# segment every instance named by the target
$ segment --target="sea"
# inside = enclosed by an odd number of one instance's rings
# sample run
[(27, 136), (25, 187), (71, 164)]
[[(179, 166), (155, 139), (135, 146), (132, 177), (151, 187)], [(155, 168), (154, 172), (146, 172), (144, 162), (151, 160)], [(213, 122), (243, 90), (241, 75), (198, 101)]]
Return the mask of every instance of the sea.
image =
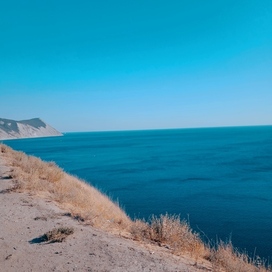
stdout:
[(67, 172), (86, 181), (108, 195), (122, 207), (131, 218), (143, 218), (147, 220), (153, 215), (167, 214), (175, 214), (189, 221), (192, 229), (200, 233), (202, 238), (212, 244), (221, 240), (225, 242), (231, 241), (234, 247), (253, 256), (259, 256), (271, 260), (272, 252), (272, 126), (258, 126), (254, 127), (233, 127), (131, 131), (65, 133), (63, 137), (36, 138), (28, 139), (8, 140), (3, 142), (13, 148), (41, 158), (47, 161), (54, 161)]

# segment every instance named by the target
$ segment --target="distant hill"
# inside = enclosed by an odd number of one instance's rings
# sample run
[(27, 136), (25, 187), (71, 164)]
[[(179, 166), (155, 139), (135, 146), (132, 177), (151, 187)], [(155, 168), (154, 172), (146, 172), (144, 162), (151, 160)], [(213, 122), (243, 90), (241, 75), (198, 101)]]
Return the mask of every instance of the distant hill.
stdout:
[(39, 118), (37, 118), (26, 120), (18, 121), (0, 118), (0, 140), (9, 139), (25, 138), (38, 137), (61, 136), (63, 135), (58, 131), (49, 125), (44, 122)]

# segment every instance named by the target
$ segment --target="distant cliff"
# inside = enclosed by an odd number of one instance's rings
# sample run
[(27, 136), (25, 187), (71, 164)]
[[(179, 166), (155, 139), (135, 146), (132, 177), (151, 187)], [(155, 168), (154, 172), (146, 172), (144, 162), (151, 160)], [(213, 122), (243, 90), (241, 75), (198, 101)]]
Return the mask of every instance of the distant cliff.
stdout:
[(39, 137), (58, 136), (62, 136), (62, 134), (55, 129), (38, 118), (27, 120), (18, 121), (0, 118), (0, 140), (9, 139), (24, 138)]

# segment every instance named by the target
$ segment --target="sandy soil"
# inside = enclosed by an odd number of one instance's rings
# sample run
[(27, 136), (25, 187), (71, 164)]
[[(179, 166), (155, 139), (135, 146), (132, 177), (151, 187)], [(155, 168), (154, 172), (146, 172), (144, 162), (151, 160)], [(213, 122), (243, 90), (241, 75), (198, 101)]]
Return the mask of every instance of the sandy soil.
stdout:
[[(208, 264), (198, 261), (197, 265), (195, 261), (187, 257), (179, 257), (171, 255), (166, 249), (153, 245), (144, 245), (132, 240), (95, 229), (82, 223), (68, 216), (65, 211), (60, 209), (53, 203), (44, 199), (25, 193), (10, 192), (8, 189), (13, 186), (13, 181), (9, 177), (9, 173), (10, 169), (6, 166), (4, 159), (0, 153), (0, 271), (115, 271), (184, 271), (188, 272), (203, 271), (212, 271)], [(60, 243), (50, 243), (42, 242), (40, 238), (44, 233), (60, 226), (73, 227), (75, 231), (72, 235), (68, 236), (66, 240)]]

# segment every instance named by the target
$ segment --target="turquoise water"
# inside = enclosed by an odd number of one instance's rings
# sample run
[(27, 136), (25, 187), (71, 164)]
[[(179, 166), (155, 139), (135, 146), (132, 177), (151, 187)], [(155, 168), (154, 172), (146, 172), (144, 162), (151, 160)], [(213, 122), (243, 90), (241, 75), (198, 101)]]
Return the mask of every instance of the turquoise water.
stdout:
[(40, 157), (45, 160), (53, 160), (68, 172), (84, 179), (117, 200), (131, 217), (147, 218), (152, 214), (170, 213), (180, 214), (182, 218), (189, 218), (192, 228), (198, 231), (203, 231), (209, 239), (214, 240), (220, 238), (225, 241), (231, 237), (234, 246), (245, 249), (252, 255), (255, 250), (258, 255), (268, 258), (272, 256), (272, 126), (262, 127), (243, 127), (166, 130), (110, 132), (68, 133), (61, 137), (13, 140), (3, 142), (13, 148)]

